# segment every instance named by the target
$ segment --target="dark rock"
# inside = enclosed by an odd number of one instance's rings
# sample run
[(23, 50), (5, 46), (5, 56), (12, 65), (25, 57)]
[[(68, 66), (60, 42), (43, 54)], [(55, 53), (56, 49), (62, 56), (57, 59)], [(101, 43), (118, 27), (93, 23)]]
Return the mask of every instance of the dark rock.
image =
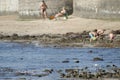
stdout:
[(106, 67), (111, 67), (111, 65), (106, 65)]
[(20, 78), (17, 80), (28, 80), (25, 78)]
[(18, 76), (27, 76), (31, 75), (31, 73), (25, 72), (16, 72), (15, 75)]
[(89, 51), (87, 52), (89, 53), (93, 53), (93, 51), (91, 50)]
[(42, 72), (51, 73), (53, 72), (53, 69), (46, 69)]
[(40, 36), (33, 36), (35, 35), (31, 36), (32, 39), (36, 39)]
[(113, 64), (112, 66), (114, 67), (118, 67), (117, 66)]
[(23, 60), (25, 58), (20, 58), (20, 60)]
[(63, 63), (69, 63), (69, 61), (68, 60), (64, 60), (64, 61), (61, 62)]
[(3, 39), (4, 37), (1, 33), (0, 35), (0, 39)]
[(78, 61), (75, 61), (75, 63), (79, 63), (81, 61), (76, 60)]
[(22, 39), (29, 39), (31, 37), (29, 35), (25, 35), (20, 37), (22, 37)]
[(18, 34), (14, 33), (12, 36), (18, 37)]
[(85, 67), (85, 70), (89, 68), (87, 67)]
[(18, 39), (19, 38), (18, 34), (14, 34), (10, 37), (13, 39)]
[(73, 58), (73, 60), (78, 60), (78, 58)]
[(61, 78), (65, 78), (63, 77), (67, 76), (63, 73), (61, 73), (60, 76)]
[(65, 69), (65, 70), (66, 73), (70, 73), (74, 71), (74, 69)]
[(103, 59), (98, 57), (97, 57), (92, 60), (94, 61), (103, 61)]
[(7, 35), (6, 35), (1, 38), (6, 39), (8, 40), (11, 39), (11, 36)]
[(46, 73), (44, 74), (37, 74), (33, 76), (35, 76), (42, 77), (50, 75)]
[(59, 70), (56, 72), (60, 73), (64, 70)]
[(120, 30), (115, 30), (117, 31), (113, 31), (114, 34), (120, 34)]

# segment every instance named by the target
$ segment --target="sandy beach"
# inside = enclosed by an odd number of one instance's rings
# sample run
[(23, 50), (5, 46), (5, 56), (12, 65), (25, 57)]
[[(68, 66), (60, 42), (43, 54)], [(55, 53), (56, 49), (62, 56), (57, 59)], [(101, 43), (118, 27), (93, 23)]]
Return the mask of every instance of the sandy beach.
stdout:
[(0, 16), (0, 33), (5, 34), (13, 34), (15, 33), (21, 35), (25, 35), (27, 34), (32, 35), (47, 34), (51, 33), (52, 34), (63, 34), (69, 32), (81, 32), (85, 30), (88, 31), (95, 29), (104, 29), (108, 30), (105, 32), (109, 32), (111, 30), (119, 30), (120, 28), (120, 22), (119, 20), (115, 21), (109, 20), (102, 20), (90, 19), (80, 18), (73, 16), (69, 16), (69, 19), (67, 20), (63, 19), (65, 18), (60, 18), (60, 19), (56, 21), (54, 20), (47, 20), (49, 19), (43, 20), (39, 19), (35, 20), (23, 20), (18, 18), (18, 16), (12, 15), (10, 16)]

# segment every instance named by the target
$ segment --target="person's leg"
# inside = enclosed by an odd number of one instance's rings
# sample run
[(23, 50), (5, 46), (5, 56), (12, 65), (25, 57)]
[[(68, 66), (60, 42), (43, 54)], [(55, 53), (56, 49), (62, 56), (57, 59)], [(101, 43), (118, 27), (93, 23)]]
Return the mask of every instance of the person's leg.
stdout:
[(114, 36), (115, 35), (111, 34), (110, 34), (109, 38), (110, 36), (110, 41), (113, 42), (114, 38)]
[(42, 8), (41, 11), (41, 17), (44, 18), (44, 12)]
[(61, 13), (59, 13), (58, 16), (59, 17), (63, 16), (63, 14)]
[(59, 17), (59, 13), (58, 12), (55, 16), (55, 18)]
[(59, 17), (63, 15), (60, 13), (59, 13), (55, 15), (55, 19), (57, 19)]
[(48, 18), (46, 10), (44, 12), (44, 18)]
[(59, 15), (59, 14), (58, 12), (55, 16), (55, 20), (57, 20), (57, 19)]
[(89, 40), (91, 44), (92, 40), (92, 39), (90, 38)]

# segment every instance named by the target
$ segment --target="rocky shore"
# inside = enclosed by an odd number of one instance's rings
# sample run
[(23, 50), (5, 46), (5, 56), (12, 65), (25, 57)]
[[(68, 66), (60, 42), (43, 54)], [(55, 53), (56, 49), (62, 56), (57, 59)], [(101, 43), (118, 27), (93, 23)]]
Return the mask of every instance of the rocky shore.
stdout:
[(17, 34), (9, 35), (5, 35), (1, 33), (0, 36), (0, 40), (3, 41), (17, 42), (30, 43), (28, 44), (42, 45), (48, 47), (81, 47), (79, 48), (84, 47), (108, 47), (110, 48), (115, 47), (113, 48), (118, 47), (120, 47), (120, 30), (115, 30), (117, 31), (114, 31), (115, 36), (116, 35), (114, 40), (113, 42), (109, 41), (108, 35), (106, 34), (100, 37), (98, 40), (90, 42), (89, 39), (90, 39), (88, 33), (89, 35), (89, 31), (84, 31), (81, 33), (75, 33), (71, 32), (64, 34), (50, 34), (34, 35), (22, 35), (22, 36)]
[[(90, 67), (80, 68), (82, 69), (77, 68), (71, 69), (63, 69), (65, 70), (61, 69), (57, 70), (55, 69), (44, 69), (43, 71), (35, 70), (20, 70), (12, 69), (8, 67), (0, 67), (0, 75), (1, 73), (0, 77), (9, 76), (9, 77), (12, 76), (10, 77), (14, 76), (18, 77), (23, 76), (22, 78), (15, 79), (18, 80), (29, 80), (26, 78), (31, 77), (36, 77), (40, 78), (45, 77), (51, 75), (57, 74), (59, 75), (58, 80), (119, 80), (120, 78), (120, 68), (115, 65), (106, 65), (106, 67), (102, 68), (98, 68), (100, 67), (96, 65), (98, 64), (95, 64), (95, 68), (94, 71), (92, 71), (88, 68)], [(9, 78), (9, 80), (14, 80), (11, 78)], [(30, 80), (32, 80), (31, 78)]]
[[(117, 70), (117, 66), (114, 65), (110, 66), (112, 65), (108, 65), (107, 64), (106, 69), (102, 69), (96, 68), (96, 71), (95, 72), (91, 72), (88, 67), (86, 67), (82, 69), (66, 69), (64, 72), (66, 73), (60, 73), (62, 79), (63, 78), (77, 78), (90, 79), (98, 79), (102, 78), (100, 79), (105, 78), (120, 78), (120, 72), (119, 74), (120, 70), (119, 67)], [(96, 67), (98, 67), (97, 65)], [(112, 70), (109, 70), (110, 69)]]

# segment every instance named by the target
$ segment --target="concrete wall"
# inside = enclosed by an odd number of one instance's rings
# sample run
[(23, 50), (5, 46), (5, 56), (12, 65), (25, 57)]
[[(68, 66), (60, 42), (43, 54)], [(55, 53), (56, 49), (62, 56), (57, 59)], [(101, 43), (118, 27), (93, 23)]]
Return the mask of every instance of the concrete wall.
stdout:
[[(57, 13), (63, 6), (67, 6), (66, 7), (68, 11), (71, 15), (74, 9), (74, 13), (73, 14), (76, 16), (87, 18), (102, 18), (107, 19), (112, 18), (116, 19), (119, 18), (120, 20), (120, 0), (45, 0), (45, 1), (48, 6), (48, 7), (47, 11), (49, 15)], [(19, 12), (18, 15), (22, 18), (40, 18), (40, 7), (39, 9), (40, 3), (43, 0), (0, 0), (0, 15), (11, 14), (18, 12)]]
[(30, 16), (35, 16), (33, 15), (38, 16), (39, 16), (39, 9), (38, 11), (39, 5), (39, 0), (19, 0), (19, 16), (22, 17), (26, 17), (26, 18)]
[(18, 12), (18, 4), (19, 4), (18, 0), (0, 0), (0, 15), (2, 15), (14, 13)]
[[(40, 18), (40, 2), (43, 0), (20, 0), (19, 5), (19, 14), (20, 18)], [(48, 15), (51, 15), (56, 13), (61, 10), (62, 7), (65, 6), (70, 14), (72, 14), (73, 10), (73, 0), (45, 0), (46, 3), (48, 7), (47, 11)]]
[(74, 0), (73, 6), (74, 4), (74, 15), (86, 18), (101, 18), (105, 19), (116, 18), (114, 19), (120, 18), (120, 0)]

